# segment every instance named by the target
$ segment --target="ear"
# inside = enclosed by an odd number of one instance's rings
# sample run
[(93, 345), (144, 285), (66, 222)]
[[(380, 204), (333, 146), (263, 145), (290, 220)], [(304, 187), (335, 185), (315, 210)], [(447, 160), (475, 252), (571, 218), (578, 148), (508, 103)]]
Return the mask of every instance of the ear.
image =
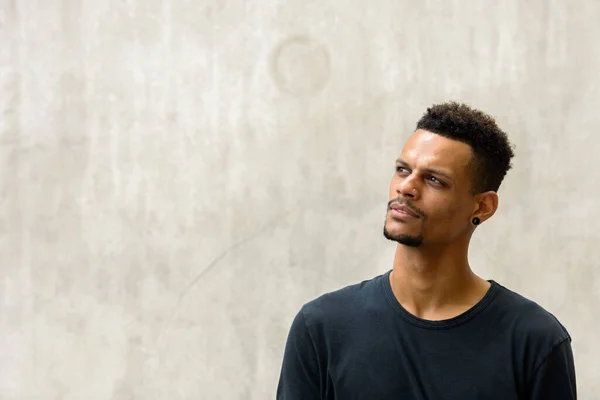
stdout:
[(492, 217), (496, 211), (498, 207), (498, 197), (497, 192), (493, 191), (487, 191), (489, 192), (480, 193), (475, 196), (475, 203), (473, 212), (472, 217), (478, 217), (482, 223), (483, 222)]

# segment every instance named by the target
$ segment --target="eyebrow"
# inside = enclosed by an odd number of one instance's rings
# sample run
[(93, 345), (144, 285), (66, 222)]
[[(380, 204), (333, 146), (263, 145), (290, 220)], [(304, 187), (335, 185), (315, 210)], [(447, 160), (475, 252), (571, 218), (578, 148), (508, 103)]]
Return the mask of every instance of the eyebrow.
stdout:
[[(424, 171), (434, 174), (442, 176), (451, 181), (453, 181), (453, 179), (447, 174), (437, 169), (425, 168)], [(397, 159), (395, 163), (400, 164), (407, 167), (410, 167), (408, 163), (405, 161), (401, 159)]]

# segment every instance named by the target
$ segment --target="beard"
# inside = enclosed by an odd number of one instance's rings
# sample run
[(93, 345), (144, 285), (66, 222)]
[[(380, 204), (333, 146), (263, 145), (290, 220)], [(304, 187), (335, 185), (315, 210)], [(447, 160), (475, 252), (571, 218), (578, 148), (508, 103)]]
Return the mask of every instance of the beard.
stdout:
[[(387, 228), (388, 216), (390, 214), (386, 214), (386, 219), (384, 223), (383, 233), (385, 238), (391, 241), (394, 241), (406, 246), (413, 247), (418, 247), (422, 245), (424, 239), (422, 233), (417, 235), (403, 234), (391, 234)], [(390, 213), (392, 203), (405, 204), (418, 214), (423, 218), (425, 218), (425, 214), (420, 210), (415, 207), (407, 201), (400, 198), (396, 198), (388, 202), (387, 213)]]
[(422, 234), (417, 235), (403, 234), (397, 234), (395, 235), (390, 233), (387, 228), (387, 219), (384, 224), (384, 230), (383, 228), (384, 237), (389, 240), (397, 242), (400, 244), (410, 247), (420, 247), (423, 243), (423, 238)]

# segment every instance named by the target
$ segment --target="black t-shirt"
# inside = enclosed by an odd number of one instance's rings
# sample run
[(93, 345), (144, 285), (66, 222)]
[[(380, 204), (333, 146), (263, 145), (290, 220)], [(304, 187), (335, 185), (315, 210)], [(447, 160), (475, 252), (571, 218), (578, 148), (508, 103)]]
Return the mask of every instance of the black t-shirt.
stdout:
[(429, 321), (418, 318), (406, 311), (395, 298), (390, 285), (388, 272), (370, 280), (326, 294), (304, 305), (294, 319), (287, 340), (277, 392), (277, 399), (295, 400), (334, 399), (470, 400), (477, 399), (512, 400), (569, 400), (576, 399), (576, 383), (570, 335), (554, 316), (535, 303), (493, 281), (486, 295), (473, 307), (457, 317), (442, 321)]

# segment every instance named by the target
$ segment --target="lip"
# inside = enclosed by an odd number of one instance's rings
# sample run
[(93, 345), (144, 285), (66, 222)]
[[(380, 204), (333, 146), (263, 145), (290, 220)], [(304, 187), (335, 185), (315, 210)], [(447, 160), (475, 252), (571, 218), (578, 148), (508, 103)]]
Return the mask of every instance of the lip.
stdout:
[(419, 218), (418, 214), (417, 214), (409, 208), (407, 206), (398, 204), (392, 204), (391, 207), (392, 214), (399, 217), (404, 217)]

